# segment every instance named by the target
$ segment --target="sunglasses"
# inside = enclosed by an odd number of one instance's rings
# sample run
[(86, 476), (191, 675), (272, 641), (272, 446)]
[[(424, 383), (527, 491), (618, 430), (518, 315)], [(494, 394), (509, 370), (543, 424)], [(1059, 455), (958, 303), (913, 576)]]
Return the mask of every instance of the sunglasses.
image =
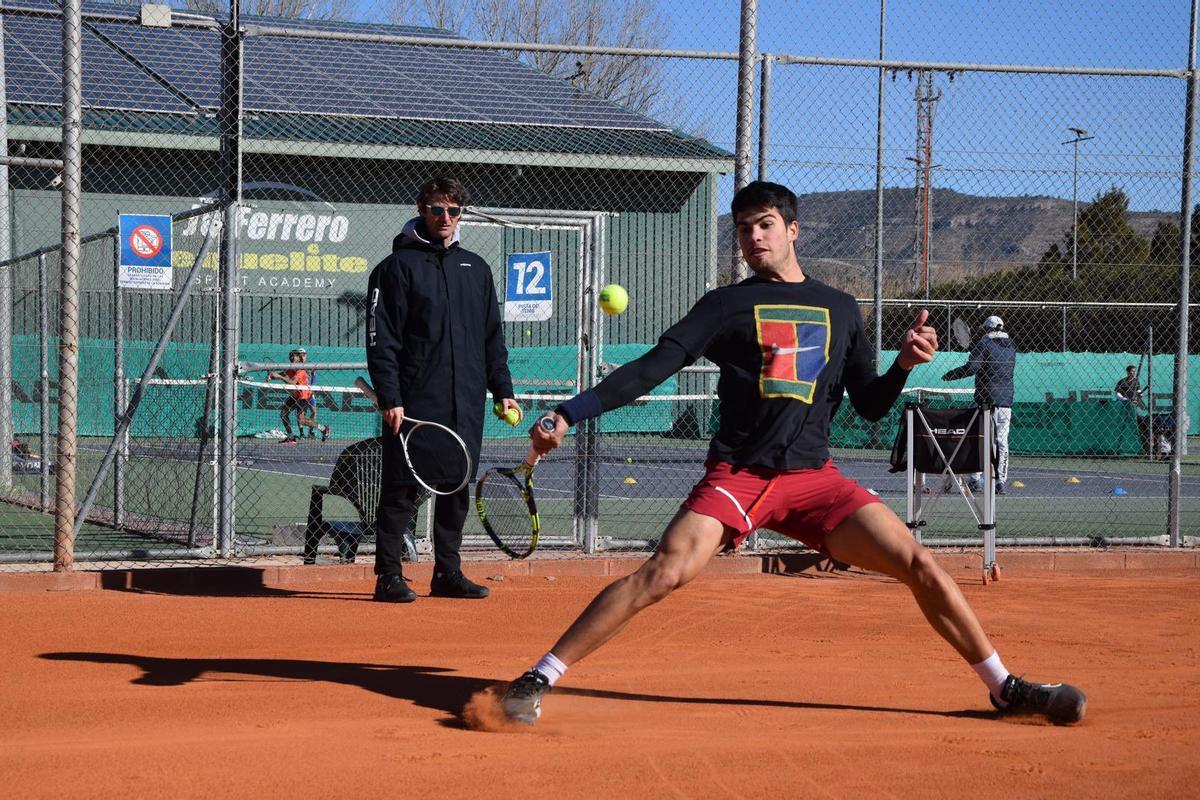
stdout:
[(452, 218), (458, 218), (463, 209), (459, 206), (452, 206), (448, 207), (437, 205), (431, 205), (426, 207), (428, 211), (436, 217), (440, 217), (447, 214)]

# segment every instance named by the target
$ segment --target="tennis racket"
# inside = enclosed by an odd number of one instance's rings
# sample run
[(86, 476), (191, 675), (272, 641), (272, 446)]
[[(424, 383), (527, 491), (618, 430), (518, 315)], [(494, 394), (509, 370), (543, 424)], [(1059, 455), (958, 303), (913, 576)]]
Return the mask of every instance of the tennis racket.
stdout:
[[(470, 452), (464, 440), (450, 428), (439, 423), (422, 420), (406, 415), (403, 420), (399, 436), (403, 455), (411, 473), (419, 485), (431, 493), (442, 496), (455, 494), (469, 484), (472, 468)], [(377, 396), (370, 384), (361, 377), (357, 377), (354, 384), (378, 409), (379, 405)], [(437, 488), (452, 485), (452, 489)]]
[[(486, 532), (500, 550), (514, 559), (524, 559), (537, 548), (540, 524), (534, 493), (533, 473), (541, 456), (532, 446), (522, 463), (512, 468), (490, 468), (477, 482), (475, 503), (478, 516)], [(549, 433), (555, 430), (555, 421), (549, 417), (543, 417), (536, 424)]]
[(971, 342), (970, 339), (970, 330), (964, 319), (958, 317), (953, 320), (952, 325), (952, 332), (954, 340), (961, 350), (969, 350)]

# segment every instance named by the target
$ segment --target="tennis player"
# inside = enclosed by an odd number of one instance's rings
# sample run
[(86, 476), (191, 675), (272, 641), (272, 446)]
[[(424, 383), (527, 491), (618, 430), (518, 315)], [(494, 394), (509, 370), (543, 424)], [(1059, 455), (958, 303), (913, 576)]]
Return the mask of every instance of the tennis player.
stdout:
[(1087, 699), (1079, 689), (1063, 684), (1034, 684), (1009, 673), (956, 584), (879, 498), (840, 473), (828, 454), (830, 422), (846, 391), (855, 410), (870, 421), (882, 418), (897, 399), (913, 366), (933, 360), (938, 338), (923, 309), (904, 335), (896, 360), (883, 375), (876, 375), (860, 312), (853, 298), (803, 274), (793, 247), (798, 234), (795, 196), (783, 185), (755, 181), (734, 195), (732, 210), (741, 251), (755, 274), (742, 282), (706, 293), (683, 319), (666, 331), (652, 350), (556, 408), (554, 433), (533, 428), (533, 446), (547, 451), (559, 445), (571, 426), (633, 401), (703, 355), (719, 366), (720, 427), (711, 443), (705, 473), (662, 536), (657, 552), (634, 573), (606, 587), (535, 666), (509, 685), (502, 700), (505, 713), (513, 720), (533, 725), (540, 714), (542, 698), (569, 668), (611, 638), (638, 612), (659, 601), (697, 576), (716, 553), (736, 547), (756, 528), (768, 528), (804, 542), (842, 562), (889, 575), (906, 584), (933, 629), (950, 644), (986, 684), (992, 705), (1003, 712), (1037, 714), (1061, 723), (1078, 722), (1084, 714)]
[(295, 444), (297, 440), (293, 433), (290, 419), (292, 412), (296, 414), (298, 428), (308, 427), (319, 431), (323, 441), (327, 440), (331, 429), (330, 424), (322, 425), (316, 422), (316, 410), (312, 400), (310, 373), (303, 366), (307, 357), (305, 348), (295, 348), (289, 352), (289, 361), (298, 366), (281, 372), (270, 372), (267, 378), (281, 380), (297, 388), (289, 391), (280, 411), (280, 415), (286, 434), (281, 444)]

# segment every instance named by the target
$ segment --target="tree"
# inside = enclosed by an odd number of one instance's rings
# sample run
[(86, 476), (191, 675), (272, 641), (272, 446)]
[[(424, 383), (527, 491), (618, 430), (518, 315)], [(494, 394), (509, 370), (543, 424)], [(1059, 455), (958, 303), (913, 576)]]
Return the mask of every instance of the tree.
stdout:
[(1149, 261), (1156, 265), (1178, 265), (1182, 247), (1182, 238), (1179, 226), (1165, 221), (1158, 223), (1150, 244), (1149, 253)]
[[(346, 19), (352, 6), (350, 0), (241, 0), (241, 14), (278, 17), (288, 19), (314, 19), (319, 20)], [(188, 11), (210, 15), (219, 20), (227, 18), (229, 13), (229, 0), (184, 0), (184, 4)]]
[[(653, 0), (481, 0), (473, 4), (449, 4), (435, 0), (389, 0), (388, 21), (397, 24), (426, 24), (454, 31), (469, 38), (509, 42), (647, 48), (660, 47), (666, 32), (666, 22)], [(513, 55), (541, 71), (569, 81), (579, 89), (609, 99), (637, 113), (649, 113), (659, 92), (662, 61), (639, 56), (609, 56), (571, 53), (513, 51)]]
[[(1159, 223), (1151, 241), (1137, 232), (1129, 222), (1128, 197), (1115, 187), (1081, 209), (1077, 223), (1064, 231), (1061, 243), (1051, 243), (1035, 267), (996, 271), (976, 278), (940, 284), (931, 290), (931, 298), (990, 301), (1069, 301), (1112, 304), (1112, 307), (1074, 309), (1071, 313), (1072, 331), (1069, 346), (1077, 350), (1140, 352), (1149, 323), (1159, 331), (1168, 331), (1172, 312), (1127, 305), (1131, 303), (1174, 303), (1177, 299), (1181, 239), (1178, 226), (1167, 222)], [(1022, 349), (1057, 351), (1062, 347), (1056, 309), (1011, 307), (1003, 313), (1008, 330), (1019, 330)], [(1072, 250), (1077, 237), (1078, 280), (1072, 278)], [(1193, 217), (1193, 229), (1200, 229), (1200, 221)]]

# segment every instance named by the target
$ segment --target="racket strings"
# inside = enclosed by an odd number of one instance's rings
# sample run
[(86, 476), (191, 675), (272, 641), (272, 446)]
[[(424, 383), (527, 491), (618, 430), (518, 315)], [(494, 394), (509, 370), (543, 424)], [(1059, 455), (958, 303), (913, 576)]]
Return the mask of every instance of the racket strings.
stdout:
[(461, 439), (448, 430), (439, 426), (417, 424), (405, 433), (405, 447), (411, 470), (421, 483), (441, 491), (451, 491), (466, 480), (471, 470), (471, 464)]
[(515, 550), (528, 549), (534, 532), (527, 498), (521, 480), (507, 471), (491, 470), (485, 475), (479, 490), (487, 527), (505, 545)]

